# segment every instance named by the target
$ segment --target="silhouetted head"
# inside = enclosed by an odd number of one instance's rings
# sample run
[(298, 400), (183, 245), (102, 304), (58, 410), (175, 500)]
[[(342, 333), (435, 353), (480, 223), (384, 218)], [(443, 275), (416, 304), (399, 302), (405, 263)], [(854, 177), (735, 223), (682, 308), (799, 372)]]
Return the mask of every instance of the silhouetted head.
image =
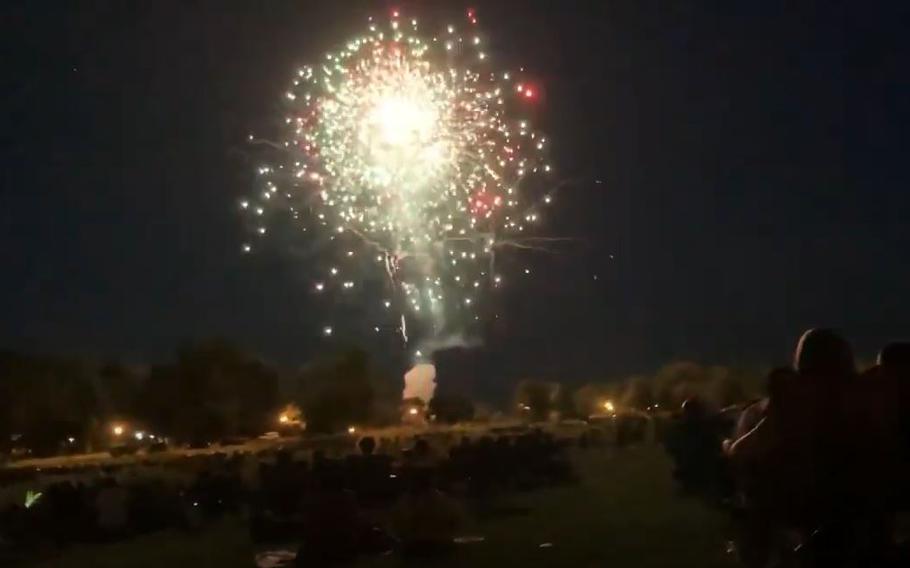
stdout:
[(289, 465), (292, 461), (292, 456), (291, 452), (285, 449), (280, 449), (276, 454), (276, 465), (284, 466)]
[(683, 402), (681, 408), (682, 418), (690, 420), (695, 419), (699, 419), (705, 416), (706, 410), (702, 402), (696, 397), (690, 397)]
[(878, 356), (877, 362), (885, 371), (894, 372), (903, 375), (910, 373), (910, 342), (894, 342), (882, 349)]
[(415, 455), (419, 455), (423, 456), (429, 454), (430, 450), (429, 444), (426, 440), (422, 439), (418, 439), (415, 443), (413, 450), (414, 450)]
[(419, 493), (431, 490), (434, 488), (434, 484), (432, 472), (428, 469), (422, 468), (416, 468), (409, 477), (408, 488), (411, 492)]
[(828, 329), (812, 329), (805, 332), (799, 340), (794, 357), (794, 367), (799, 373), (824, 375), (845, 376), (855, 374), (856, 370), (852, 350), (848, 342), (835, 331)]
[(362, 455), (367, 456), (371, 455), (374, 453), (376, 446), (376, 442), (374, 438), (370, 436), (364, 436), (358, 443), (358, 447)]

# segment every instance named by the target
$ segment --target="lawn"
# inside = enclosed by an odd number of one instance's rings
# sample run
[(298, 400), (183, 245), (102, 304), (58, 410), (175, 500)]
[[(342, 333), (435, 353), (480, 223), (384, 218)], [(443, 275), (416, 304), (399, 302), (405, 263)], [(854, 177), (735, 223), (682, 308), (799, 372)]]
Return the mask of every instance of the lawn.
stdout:
[[(465, 535), (484, 537), (482, 542), (459, 545), (456, 555), (438, 566), (487, 566), (660, 567), (695, 566), (702, 568), (737, 566), (725, 550), (726, 521), (723, 515), (709, 510), (697, 502), (677, 496), (669, 477), (670, 463), (660, 450), (650, 447), (619, 451), (593, 450), (578, 455), (576, 459), (582, 480), (577, 486), (552, 489), (510, 498), (508, 504), (528, 512), (472, 522)], [(112, 545), (71, 548), (64, 556), (39, 564), (41, 568), (92, 568), (151, 567), (250, 568), (254, 552), (245, 529), (237, 520), (223, 522), (198, 535), (166, 532)], [(396, 556), (363, 560), (357, 567), (393, 567), (403, 564)]]

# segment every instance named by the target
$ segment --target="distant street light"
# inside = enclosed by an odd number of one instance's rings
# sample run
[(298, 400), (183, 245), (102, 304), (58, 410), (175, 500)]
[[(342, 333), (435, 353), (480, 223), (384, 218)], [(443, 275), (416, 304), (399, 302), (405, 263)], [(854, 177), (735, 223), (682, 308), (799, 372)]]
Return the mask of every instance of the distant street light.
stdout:
[(134, 435), (135, 439), (141, 441), (143, 440), (145, 436), (144, 432), (140, 431), (136, 431)]
[(350, 426), (347, 431), (348, 431), (349, 434), (353, 434), (357, 431), (356, 427), (352, 426)]
[(417, 408), (413, 407), (409, 409), (409, 414), (413, 416), (416, 416), (418, 413), (419, 412)]
[(606, 411), (611, 413), (615, 411), (615, 407), (612, 401), (608, 400), (604, 402), (603, 406)]
[(124, 427), (121, 425), (114, 425), (112, 429), (113, 434), (118, 437), (123, 435), (124, 431)]
[(291, 421), (290, 420), (289, 416), (287, 414), (283, 413), (282, 413), (279, 418), (279, 422), (282, 424), (286, 424)]

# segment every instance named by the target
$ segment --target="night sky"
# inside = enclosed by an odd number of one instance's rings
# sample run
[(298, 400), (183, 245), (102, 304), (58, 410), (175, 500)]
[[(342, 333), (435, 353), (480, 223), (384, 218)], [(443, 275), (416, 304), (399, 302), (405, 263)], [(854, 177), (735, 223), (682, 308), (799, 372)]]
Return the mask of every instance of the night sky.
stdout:
[[(528, 259), (537, 277), (511, 287), (487, 339), (488, 373), (504, 376), (541, 375), (579, 379), (650, 370), (675, 357), (744, 365), (784, 362), (801, 329), (819, 325), (839, 327), (868, 355), (891, 338), (910, 336), (910, 200), (908, 196), (906, 86), (904, 54), (897, 46), (902, 14), (858, 14), (839, 2), (669, 2), (654, 0), (563, 2), (522, 0), (474, 3), (502, 67), (526, 66), (546, 89), (537, 121), (552, 141), (560, 179), (571, 181), (547, 215), (546, 234), (579, 238), (565, 254)], [(304, 265), (280, 245), (247, 257), (239, 252), (248, 235), (236, 202), (253, 189), (254, 162), (246, 135), (269, 130), (282, 116), (280, 98), (294, 70), (363, 29), (368, 14), (382, 15), (396, 5), (384, 2), (242, 1), (3, 3), (0, 18), (7, 26), (2, 118), (3, 178), (0, 212), (0, 347), (145, 361), (167, 358), (180, 341), (223, 335), (283, 364), (304, 363), (325, 346), (320, 337), (322, 306), (314, 306)], [(444, 2), (414, 2), (426, 13)]]

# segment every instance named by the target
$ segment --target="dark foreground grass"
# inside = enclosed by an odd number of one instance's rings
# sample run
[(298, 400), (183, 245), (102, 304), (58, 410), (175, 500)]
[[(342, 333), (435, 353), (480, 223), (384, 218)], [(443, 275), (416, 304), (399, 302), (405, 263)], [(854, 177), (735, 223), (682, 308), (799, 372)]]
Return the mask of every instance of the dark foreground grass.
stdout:
[[(476, 521), (464, 533), (484, 538), (482, 542), (460, 545), (454, 557), (435, 565), (483, 567), (663, 567), (690, 566), (702, 568), (737, 566), (724, 551), (726, 522), (722, 514), (711, 511), (694, 501), (677, 496), (670, 481), (668, 460), (657, 448), (635, 448), (613, 454), (603, 451), (590, 451), (576, 456), (582, 481), (576, 486), (546, 490), (510, 499), (508, 504), (528, 512)], [(250, 568), (254, 552), (244, 526), (237, 520), (224, 522), (197, 535), (167, 532), (112, 545), (73, 548), (60, 557), (40, 564), (41, 568), (187, 567)], [(425, 563), (405, 563), (394, 555), (362, 561), (357, 567), (419, 566)]]

